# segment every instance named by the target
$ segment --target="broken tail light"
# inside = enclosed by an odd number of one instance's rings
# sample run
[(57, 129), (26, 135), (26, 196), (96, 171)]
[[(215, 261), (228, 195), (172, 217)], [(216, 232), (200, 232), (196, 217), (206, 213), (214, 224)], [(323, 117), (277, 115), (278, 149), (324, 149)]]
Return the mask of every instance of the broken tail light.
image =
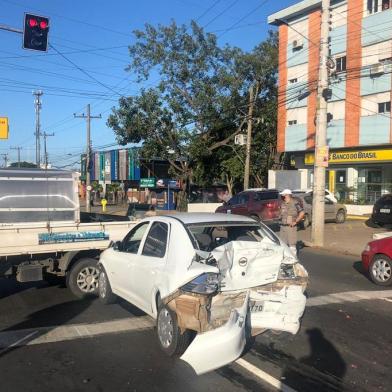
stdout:
[(219, 287), (219, 279), (218, 274), (214, 273), (203, 273), (188, 283), (181, 287), (181, 290), (194, 293), (201, 294), (212, 294), (217, 292)]

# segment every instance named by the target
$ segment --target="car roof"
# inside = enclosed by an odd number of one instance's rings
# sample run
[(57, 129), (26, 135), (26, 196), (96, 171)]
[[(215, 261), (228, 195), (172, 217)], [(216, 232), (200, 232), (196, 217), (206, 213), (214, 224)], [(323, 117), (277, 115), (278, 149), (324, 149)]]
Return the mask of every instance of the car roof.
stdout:
[(216, 213), (177, 213), (175, 214), (171, 214), (154, 216), (153, 218), (167, 217), (178, 220), (187, 225), (189, 224), (210, 223), (253, 223), (258, 224), (254, 219), (244, 216), (232, 214)]

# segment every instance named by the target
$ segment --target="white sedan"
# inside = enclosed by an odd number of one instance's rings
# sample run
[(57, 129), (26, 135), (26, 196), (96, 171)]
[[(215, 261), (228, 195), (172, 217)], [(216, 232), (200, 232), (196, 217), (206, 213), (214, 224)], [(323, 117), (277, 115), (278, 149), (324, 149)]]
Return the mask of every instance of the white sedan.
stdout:
[(118, 296), (128, 301), (156, 319), (158, 339), (161, 348), (170, 356), (176, 355), (191, 365), (198, 375), (225, 365), (240, 357), (248, 338), (270, 329), (297, 333), (306, 302), (304, 293), (309, 276), (304, 268), (274, 233), (263, 224), (243, 216), (220, 214), (194, 214), (190, 213), (167, 216), (156, 216), (144, 219), (131, 230), (122, 241), (105, 250), (100, 257), (99, 296), (104, 303), (112, 303)]

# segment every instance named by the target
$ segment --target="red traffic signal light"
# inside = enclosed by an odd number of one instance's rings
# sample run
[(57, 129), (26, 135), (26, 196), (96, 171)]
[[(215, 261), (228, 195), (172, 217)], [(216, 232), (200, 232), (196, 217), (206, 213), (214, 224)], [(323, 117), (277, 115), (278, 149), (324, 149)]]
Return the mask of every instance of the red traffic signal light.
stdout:
[(28, 23), (30, 27), (34, 27), (38, 26), (38, 23), (36, 19), (32, 18), (31, 17), (28, 21)]
[(43, 20), (39, 23), (41, 29), (45, 29), (48, 28), (48, 24), (47, 21)]
[(45, 17), (26, 13), (25, 16), (24, 21), (23, 44), (23, 48), (32, 50), (41, 51), (47, 51), (48, 40), (49, 22), (49, 18)]

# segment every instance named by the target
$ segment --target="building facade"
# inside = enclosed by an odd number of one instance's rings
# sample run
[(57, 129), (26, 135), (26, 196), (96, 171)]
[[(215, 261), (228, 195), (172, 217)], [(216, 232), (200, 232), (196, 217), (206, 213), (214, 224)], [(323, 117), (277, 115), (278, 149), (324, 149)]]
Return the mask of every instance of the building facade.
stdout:
[[(392, 0), (331, 0), (329, 45), (330, 55), (330, 89), (332, 93), (328, 101), (328, 117), (327, 140), (330, 150), (329, 166), (327, 176), (327, 185), (341, 200), (346, 199), (366, 204), (373, 203), (381, 194), (392, 191), (392, 128), (391, 111), (392, 87)], [(313, 175), (315, 133), (321, 16), (321, 1), (305, 0), (270, 16), (268, 22), (279, 27), (279, 88), (278, 111), (278, 151), (288, 153), (294, 166), (299, 169), (308, 169), (309, 186), (311, 186)]]

